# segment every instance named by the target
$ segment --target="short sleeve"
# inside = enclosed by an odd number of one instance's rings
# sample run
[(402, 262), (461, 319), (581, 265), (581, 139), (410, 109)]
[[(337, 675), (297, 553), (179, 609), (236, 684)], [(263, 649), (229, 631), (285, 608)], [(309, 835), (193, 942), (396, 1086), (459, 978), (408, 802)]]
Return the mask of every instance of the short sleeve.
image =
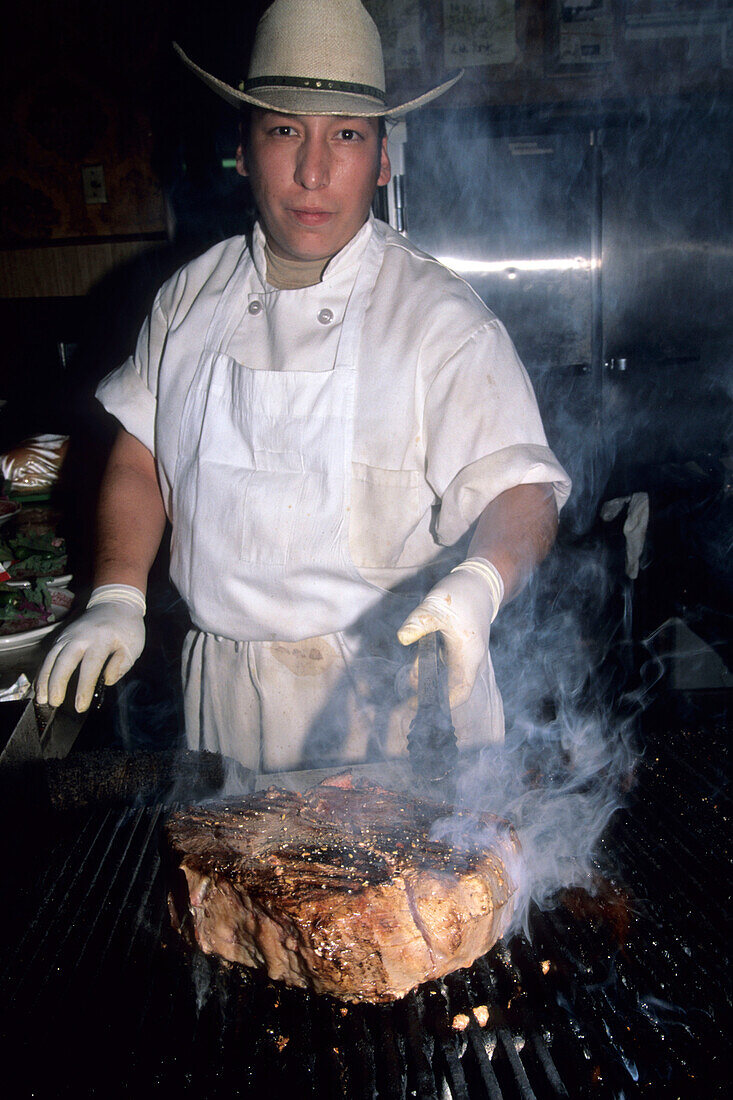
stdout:
[(96, 390), (96, 396), (106, 410), (117, 418), (125, 429), (155, 454), (155, 424), (159, 370), (167, 332), (167, 325), (157, 298), (153, 310), (141, 327), (134, 354), (102, 380)]
[(560, 509), (571, 491), (570, 480), (548, 445), (531, 382), (502, 323), (494, 318), (479, 328), (440, 369), (426, 395), (424, 421), (427, 444), (426, 475), (441, 503), (435, 529), (439, 543), (449, 546), (463, 536), (489, 502), (505, 490), (520, 484), (551, 483)]

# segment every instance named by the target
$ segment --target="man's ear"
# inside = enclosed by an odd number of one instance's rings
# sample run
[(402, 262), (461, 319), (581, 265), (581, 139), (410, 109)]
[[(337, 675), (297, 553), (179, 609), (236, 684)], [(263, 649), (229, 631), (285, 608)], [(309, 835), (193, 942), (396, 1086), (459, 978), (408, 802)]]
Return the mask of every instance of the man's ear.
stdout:
[(241, 142), (236, 149), (236, 169), (239, 174), (244, 177), (248, 176), (248, 172), (245, 159), (244, 150)]
[(391, 166), (387, 150), (387, 144), (388, 140), (386, 136), (382, 139), (380, 155), (380, 170), (377, 182), (377, 186), (383, 186), (387, 184), (391, 177)]

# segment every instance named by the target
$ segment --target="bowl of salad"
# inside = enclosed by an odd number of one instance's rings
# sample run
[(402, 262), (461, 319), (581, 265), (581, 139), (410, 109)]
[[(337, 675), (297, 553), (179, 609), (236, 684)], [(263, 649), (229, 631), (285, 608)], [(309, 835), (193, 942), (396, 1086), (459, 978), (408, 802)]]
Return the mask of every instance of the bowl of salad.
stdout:
[(71, 608), (74, 596), (66, 587), (73, 577), (66, 572), (67, 554), (65, 541), (56, 531), (56, 515), (50, 511), (32, 510), (18, 507), (16, 521), (3, 530), (0, 536), (0, 649), (17, 648), (34, 643), (52, 630)]

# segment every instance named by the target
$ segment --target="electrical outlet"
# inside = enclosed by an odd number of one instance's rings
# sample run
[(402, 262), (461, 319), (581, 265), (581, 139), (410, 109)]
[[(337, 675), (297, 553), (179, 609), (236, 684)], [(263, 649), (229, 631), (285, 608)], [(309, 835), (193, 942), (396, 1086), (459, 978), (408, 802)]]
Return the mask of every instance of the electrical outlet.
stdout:
[(103, 166), (100, 164), (82, 167), (82, 181), (85, 204), (99, 204), (107, 202), (106, 190)]

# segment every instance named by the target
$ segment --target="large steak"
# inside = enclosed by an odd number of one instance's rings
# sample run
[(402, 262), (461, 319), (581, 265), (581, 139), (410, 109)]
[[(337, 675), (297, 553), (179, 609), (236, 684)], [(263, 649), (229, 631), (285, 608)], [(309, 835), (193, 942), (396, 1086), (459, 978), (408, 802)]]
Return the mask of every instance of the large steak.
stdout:
[[(167, 840), (175, 868), (169, 899), (174, 926), (205, 951), (247, 966), (265, 968), (270, 978), (349, 1001), (388, 1001), (403, 996), (416, 985), (468, 965), (492, 946), (508, 927), (515, 887), (507, 868), (519, 851), (513, 827), (495, 816), (448, 810), (445, 806), (370, 786), (356, 786), (321, 784), (303, 795), (274, 788), (245, 798), (177, 812), (166, 823)], [(447, 834), (451, 840), (432, 839)]]

